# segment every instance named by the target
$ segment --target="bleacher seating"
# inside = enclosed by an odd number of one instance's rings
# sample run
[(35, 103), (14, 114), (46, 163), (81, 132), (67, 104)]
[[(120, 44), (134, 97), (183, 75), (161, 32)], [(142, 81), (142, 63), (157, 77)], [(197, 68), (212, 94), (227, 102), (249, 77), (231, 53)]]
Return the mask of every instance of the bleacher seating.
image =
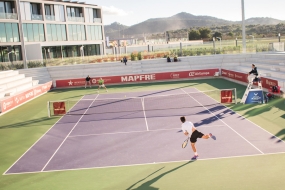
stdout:
[(32, 77), (25, 77), (25, 75), (23, 74), (19, 74), (19, 71), (15, 71), (9, 70), (10, 71), (6, 71), (0, 72), (0, 100), (10, 96), (28, 89), (34, 86), (38, 85), (38, 81), (33, 79)]

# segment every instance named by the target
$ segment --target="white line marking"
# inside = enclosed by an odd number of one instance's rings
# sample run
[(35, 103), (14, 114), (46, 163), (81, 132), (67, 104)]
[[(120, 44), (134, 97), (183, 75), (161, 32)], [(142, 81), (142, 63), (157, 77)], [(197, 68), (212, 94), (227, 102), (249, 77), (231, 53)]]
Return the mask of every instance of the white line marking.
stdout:
[(95, 101), (99, 95), (100, 94), (98, 94), (91, 104), (89, 106), (84, 113), (77, 122), (65, 138), (59, 146), (51, 157), (41, 171), (42, 172), (50, 162), (55, 155), (61, 147), (68, 137), (72, 132), (78, 124), (82, 118), (83, 118), (85, 114), (89, 109), (91, 106)]
[(145, 111), (144, 98), (141, 98), (142, 106), (145, 120), (147, 131), (149, 131), (148, 123), (147, 120)]
[[(106, 169), (110, 168), (127, 167), (144, 166), (148, 165), (167, 164), (183, 162), (196, 162), (196, 161), (188, 160), (181, 160), (179, 161), (174, 161), (162, 162), (150, 163), (134, 164), (126, 165), (108, 166), (99, 167), (81, 168), (72, 169), (54, 170), (43, 171), (41, 172), (40, 171), (34, 172), (28, 172), (16, 173), (2, 174), (5, 175), (17, 175), (41, 173), (62, 172), (69, 171), (87, 170), (94, 169)], [(278, 152), (276, 153), (258, 154), (246, 155), (234, 156), (222, 157), (212, 158), (198, 159), (197, 161), (209, 161), (214, 160), (227, 159), (242, 158), (251, 157), (268, 156), (272, 155), (285, 154), (285, 152)]]
[(261, 153), (264, 154), (263, 152), (250, 142), (244, 137), (236, 131), (221, 119), (215, 115), (207, 108), (198, 101), (185, 91), (186, 90), (180, 89), (190, 96), (191, 98), (202, 106), (210, 113), (215, 117), (218, 119), (227, 126), (233, 131), (241, 137), (247, 142), (251, 145), (257, 150)]
[[(244, 119), (248, 121), (258, 127), (266, 132), (276, 138), (284, 143), (285, 143), (285, 141), (284, 141), (270, 132), (266, 130), (260, 126), (256, 124), (250, 120), (246, 118), (240, 114), (236, 112), (230, 108), (229, 108), (226, 106), (222, 104), (219, 105), (221, 105), (235, 113), (240, 116)], [(215, 101), (215, 102), (219, 103), (219, 102), (206, 94), (202, 92), (200, 92), (204, 94)], [(196, 87), (195, 89), (198, 91), (199, 91)]]
[[(38, 142), (54, 127), (64, 116), (67, 116), (65, 115), (64, 115), (60, 117), (58, 121), (43, 134), (33, 145), (20, 156), (21, 157), (17, 159), (4, 173), (4, 174), (12, 168), (25, 154)], [(73, 107), (75, 107), (77, 104), (84, 96), (82, 96), (80, 100), (75, 104), (74, 105), (74, 106), (69, 110), (73, 109)]]
[[(136, 131), (122, 132), (110, 133), (92, 134), (80, 135), (76, 135), (70, 136), (67, 138), (83, 137), (93, 136), (110, 135), (128, 134), (135, 133), (153, 132), (161, 131), (176, 130), (181, 130), (181, 128), (172, 128), (168, 129), (159, 129), (155, 130), (141, 131)], [(196, 128), (202, 128), (219, 127), (228, 127), (225, 125), (214, 125), (210, 126), (201, 126)]]

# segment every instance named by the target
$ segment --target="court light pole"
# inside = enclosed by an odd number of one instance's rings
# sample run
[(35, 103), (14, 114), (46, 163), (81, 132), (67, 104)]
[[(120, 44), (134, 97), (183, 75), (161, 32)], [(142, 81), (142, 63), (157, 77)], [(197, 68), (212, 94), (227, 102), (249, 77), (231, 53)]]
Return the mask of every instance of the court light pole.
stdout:
[(238, 39), (236, 37), (236, 48), (238, 45)]
[(278, 36), (279, 38), (279, 44), (281, 42), (281, 38), (280, 40), (281, 36), (279, 32)]
[(243, 49), (243, 53), (246, 53), (246, 38), (245, 23), (245, 11), (244, 0), (241, 0), (242, 8), (242, 39)]
[(213, 42), (214, 54), (216, 54), (215, 45), (215, 37), (213, 37)]

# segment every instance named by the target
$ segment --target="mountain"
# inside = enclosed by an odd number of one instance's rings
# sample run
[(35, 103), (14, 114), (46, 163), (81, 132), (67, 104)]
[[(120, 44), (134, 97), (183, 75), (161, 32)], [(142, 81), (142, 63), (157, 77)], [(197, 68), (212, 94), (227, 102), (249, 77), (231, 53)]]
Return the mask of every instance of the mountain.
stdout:
[[(231, 21), (217, 18), (209, 16), (196, 16), (192, 14), (184, 12), (182, 12), (173, 16), (165, 18), (152, 18), (140, 23), (130, 26), (123, 26), (118, 23), (114, 23), (105, 26), (105, 35), (111, 38), (118, 38), (118, 32), (119, 32), (118, 28), (120, 28), (120, 32), (122, 30), (125, 37), (130, 37), (134, 36), (139, 37), (143, 36), (143, 34), (148, 34), (161, 33), (166, 31), (182, 29), (187, 29), (197, 27), (207, 27), (228, 25), (241, 24), (241, 21)], [(258, 18), (250, 18), (246, 20), (246, 25), (275, 25), (279, 23), (285, 23), (285, 21), (280, 20), (272, 18), (265, 17), (260, 17)], [(122, 33), (121, 36), (122, 38)]]

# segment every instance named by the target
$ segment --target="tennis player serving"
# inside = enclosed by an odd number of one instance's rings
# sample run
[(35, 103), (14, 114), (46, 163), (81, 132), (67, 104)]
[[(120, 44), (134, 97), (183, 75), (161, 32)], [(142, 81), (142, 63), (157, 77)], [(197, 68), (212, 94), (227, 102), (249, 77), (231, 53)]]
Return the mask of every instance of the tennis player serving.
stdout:
[(99, 92), (99, 89), (102, 87), (104, 87), (107, 93), (108, 91), (105, 85), (104, 86), (104, 81), (101, 77), (98, 81), (99, 86), (97, 91)]
[(196, 143), (198, 138), (209, 139), (210, 137), (214, 139), (216, 138), (210, 133), (208, 135), (204, 135), (204, 134), (200, 132), (195, 128), (193, 123), (189, 121), (186, 121), (186, 119), (183, 115), (183, 117), (180, 117), (180, 119), (182, 123), (182, 128), (183, 132), (186, 136), (190, 137), (191, 146), (194, 153), (194, 157), (192, 157), (192, 160), (196, 160), (198, 157), (198, 155), (195, 143)]

